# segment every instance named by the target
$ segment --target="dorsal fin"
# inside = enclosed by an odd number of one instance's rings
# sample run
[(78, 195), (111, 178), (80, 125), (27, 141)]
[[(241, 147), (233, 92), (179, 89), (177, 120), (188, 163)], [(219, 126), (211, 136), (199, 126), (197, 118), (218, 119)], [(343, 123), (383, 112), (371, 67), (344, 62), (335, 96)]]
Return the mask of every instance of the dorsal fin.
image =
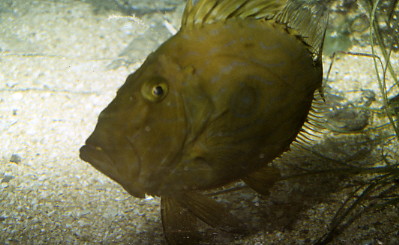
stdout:
[(286, 25), (290, 33), (299, 37), (306, 43), (316, 62), (321, 62), (321, 54), (326, 26), (327, 26), (328, 12), (323, 4), (308, 4), (306, 1), (300, 0), (212, 0), (188, 0), (182, 19), (182, 29), (193, 28), (199, 25), (209, 24), (235, 18), (244, 19), (248, 18), (261, 19), (274, 19), (275, 22)]
[(209, 24), (233, 18), (242, 18), (242, 19), (250, 17), (259, 19), (264, 18), (270, 19), (275, 16), (278, 12), (282, 10), (285, 5), (286, 0), (188, 0), (182, 19), (182, 28), (188, 28), (193, 27), (198, 24), (202, 25), (205, 24)]
[(326, 27), (328, 23), (328, 11), (325, 5), (321, 4), (310, 4), (302, 0), (297, 0), (295, 1), (289, 1), (283, 10), (276, 15), (274, 19), (278, 23), (284, 24), (290, 28), (290, 33), (298, 36), (309, 46), (309, 50), (313, 55), (314, 60), (321, 63), (321, 57), (323, 46), (323, 42), (325, 35)]

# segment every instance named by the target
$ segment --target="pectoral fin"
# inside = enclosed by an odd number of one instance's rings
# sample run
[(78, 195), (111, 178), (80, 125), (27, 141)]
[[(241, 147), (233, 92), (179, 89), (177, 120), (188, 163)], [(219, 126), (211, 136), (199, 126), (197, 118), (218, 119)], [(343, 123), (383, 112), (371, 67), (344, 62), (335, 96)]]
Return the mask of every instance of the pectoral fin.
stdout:
[(270, 193), (270, 189), (274, 184), (276, 182), (281, 179), (280, 171), (276, 168), (268, 166), (267, 166), (250, 174), (244, 178), (242, 180), (251, 188), (260, 194), (265, 195), (269, 195)]
[(235, 217), (222, 205), (216, 201), (210, 198), (203, 195), (197, 193), (191, 192), (183, 195), (178, 201), (180, 205), (188, 209), (191, 213), (204, 222), (213, 227), (227, 232), (236, 233), (247, 233), (245, 226)]
[(161, 197), (161, 212), (163, 228), (165, 237), (169, 245), (192, 245), (199, 244), (200, 238), (199, 232), (197, 230), (196, 222), (196, 218), (188, 209), (181, 206), (175, 199), (166, 197)]

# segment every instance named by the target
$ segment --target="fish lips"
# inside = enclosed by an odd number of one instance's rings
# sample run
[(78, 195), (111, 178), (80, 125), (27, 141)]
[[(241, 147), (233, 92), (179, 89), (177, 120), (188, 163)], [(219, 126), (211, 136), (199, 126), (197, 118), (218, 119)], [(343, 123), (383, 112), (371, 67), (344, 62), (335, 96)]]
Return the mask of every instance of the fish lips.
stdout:
[(90, 145), (85, 145), (80, 148), (80, 157), (81, 159), (94, 165), (100, 165), (98, 166), (108, 165), (112, 163), (112, 159), (105, 153), (101, 147)]
[[(120, 159), (115, 159), (110, 156), (104, 148), (94, 145), (90, 144), (86, 144), (80, 148), (80, 158), (85, 161), (89, 163), (93, 166), (98, 170), (123, 186), (124, 189), (132, 195), (139, 198), (145, 198), (145, 192), (135, 180), (139, 174), (130, 174), (133, 172), (139, 172), (139, 163), (135, 162), (136, 158), (130, 159), (129, 163)], [(117, 153), (112, 155), (118, 155)]]

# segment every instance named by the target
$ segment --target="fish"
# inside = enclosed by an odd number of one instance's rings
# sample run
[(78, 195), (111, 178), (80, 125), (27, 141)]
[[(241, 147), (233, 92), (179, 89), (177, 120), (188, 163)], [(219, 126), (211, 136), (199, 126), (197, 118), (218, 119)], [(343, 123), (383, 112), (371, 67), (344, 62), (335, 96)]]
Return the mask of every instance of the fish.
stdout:
[(271, 187), (281, 179), (280, 171), (270, 163), (289, 149), (305, 131), (302, 126), (310, 121), (309, 116), (316, 93), (322, 91), (322, 49), (328, 15), (320, 5), (310, 6), (301, 1), (269, 0), (188, 0), (183, 15), (180, 30), (148, 56), (141, 67), (127, 77), (126, 81), (118, 90), (116, 96), (100, 114), (94, 130), (80, 149), (80, 158), (119, 184), (133, 197), (142, 198), (148, 195), (161, 197), (161, 215), (165, 238), (169, 244), (198, 244), (201, 239), (195, 224), (198, 219), (216, 229), (236, 233), (246, 233), (245, 225), (224, 206), (203, 193), (242, 180), (250, 187), (261, 194), (267, 195)]

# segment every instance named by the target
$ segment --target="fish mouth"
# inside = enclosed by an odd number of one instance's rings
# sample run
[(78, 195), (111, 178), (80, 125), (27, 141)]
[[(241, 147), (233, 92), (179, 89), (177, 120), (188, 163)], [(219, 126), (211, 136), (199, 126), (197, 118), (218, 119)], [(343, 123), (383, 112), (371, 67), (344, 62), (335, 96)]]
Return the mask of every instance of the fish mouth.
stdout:
[(85, 145), (80, 148), (80, 158), (85, 161), (95, 165), (102, 166), (111, 165), (113, 161), (105, 152), (102, 148), (98, 146), (89, 145)]
[[(138, 175), (140, 165), (137, 157), (132, 157), (133, 154), (124, 154), (120, 153), (114, 154), (108, 154), (106, 149), (100, 146), (89, 144), (86, 141), (86, 144), (80, 148), (80, 158), (85, 161), (89, 163), (93, 166), (98, 170), (112, 179), (122, 185), (123, 188), (132, 195), (139, 198), (145, 198), (145, 192), (141, 186), (136, 180)], [(115, 155), (118, 156), (117, 159), (110, 157)]]

